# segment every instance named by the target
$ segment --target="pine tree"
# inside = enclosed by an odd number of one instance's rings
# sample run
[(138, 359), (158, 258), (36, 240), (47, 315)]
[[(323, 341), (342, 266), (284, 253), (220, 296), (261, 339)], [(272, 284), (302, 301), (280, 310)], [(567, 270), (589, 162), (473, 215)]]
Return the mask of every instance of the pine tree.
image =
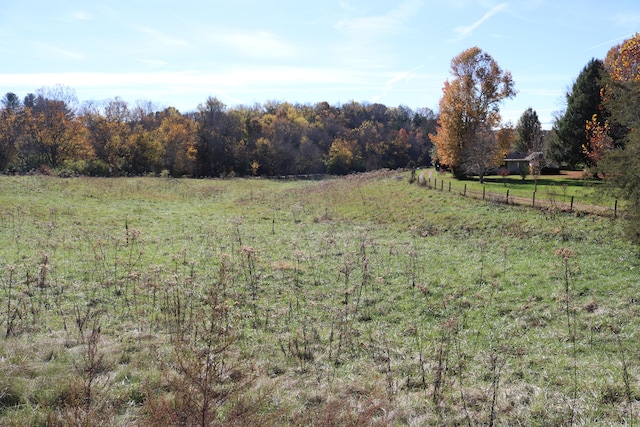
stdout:
[(584, 68), (574, 83), (570, 92), (566, 94), (567, 107), (563, 115), (557, 119), (553, 127), (554, 137), (547, 149), (547, 156), (559, 163), (564, 163), (571, 168), (581, 165), (589, 166), (591, 163), (583, 148), (588, 142), (585, 125), (593, 116), (601, 111), (601, 93), (602, 85), (601, 80), (604, 74), (604, 68), (602, 60), (592, 59)]

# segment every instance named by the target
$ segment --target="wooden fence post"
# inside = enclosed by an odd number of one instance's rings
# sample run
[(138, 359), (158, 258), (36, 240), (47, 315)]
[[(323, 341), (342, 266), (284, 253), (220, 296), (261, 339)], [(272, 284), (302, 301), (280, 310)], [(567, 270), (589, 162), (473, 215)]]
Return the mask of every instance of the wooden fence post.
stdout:
[(448, 192), (451, 192), (451, 182), (449, 182), (448, 188)]
[(485, 200), (486, 187), (484, 185), (483, 187), (483, 195), (482, 200)]
[(445, 181), (441, 180), (441, 191), (443, 191), (443, 188), (444, 182)]
[(571, 212), (573, 211), (574, 197), (573, 195), (571, 198), (570, 210)]
[(463, 196), (466, 196), (466, 192), (467, 188), (466, 182), (464, 185), (464, 189)]
[(617, 210), (618, 204), (618, 200), (615, 200), (614, 211), (614, 218), (618, 217), (617, 216)]
[(506, 204), (509, 204), (509, 189), (507, 189), (506, 196)]

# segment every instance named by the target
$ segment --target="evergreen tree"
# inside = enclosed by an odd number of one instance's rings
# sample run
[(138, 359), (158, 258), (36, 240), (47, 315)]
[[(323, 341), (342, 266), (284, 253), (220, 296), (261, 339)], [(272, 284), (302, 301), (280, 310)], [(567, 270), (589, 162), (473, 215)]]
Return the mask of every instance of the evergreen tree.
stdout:
[(543, 133), (539, 119), (536, 111), (529, 107), (522, 115), (519, 120), (516, 129), (516, 139), (515, 150), (524, 153), (538, 152), (542, 151), (543, 139)]
[(588, 142), (585, 128), (587, 121), (591, 120), (594, 114), (598, 114), (601, 109), (601, 79), (604, 74), (604, 66), (602, 60), (592, 59), (584, 68), (574, 83), (570, 92), (566, 94), (567, 107), (563, 115), (557, 119), (553, 127), (554, 137), (547, 149), (547, 156), (559, 163), (565, 163), (570, 167), (575, 167), (579, 165), (590, 165), (590, 161), (583, 148)]

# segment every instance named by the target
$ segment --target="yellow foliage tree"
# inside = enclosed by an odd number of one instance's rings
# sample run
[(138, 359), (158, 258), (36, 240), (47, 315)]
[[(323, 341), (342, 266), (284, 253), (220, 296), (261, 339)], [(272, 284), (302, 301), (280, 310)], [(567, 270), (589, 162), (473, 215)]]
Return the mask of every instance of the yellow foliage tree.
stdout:
[(604, 62), (605, 68), (614, 80), (623, 82), (636, 81), (640, 81), (640, 33), (636, 33), (634, 36), (626, 40), (622, 43), (611, 48), (608, 52)]
[(177, 110), (169, 108), (165, 112), (165, 116), (162, 120), (159, 130), (160, 137), (163, 148), (163, 167), (168, 170), (170, 176), (190, 175), (195, 172), (196, 148), (196, 135), (197, 127), (194, 121), (181, 115)]
[(615, 149), (617, 145), (621, 145), (621, 141), (628, 132), (628, 122), (637, 122), (638, 116), (635, 108), (630, 108), (628, 103), (630, 90), (640, 82), (640, 33), (636, 33), (634, 36), (611, 48), (608, 52), (604, 61), (604, 67), (608, 75), (607, 83), (600, 93), (602, 101), (600, 113), (593, 115), (585, 124), (585, 130), (588, 142), (581, 147), (592, 165), (596, 165), (607, 153)]
[(451, 72), (453, 79), (444, 83), (443, 96), (439, 102), (440, 114), (435, 134), (429, 134), (437, 150), (437, 156), (440, 162), (452, 169), (456, 176), (463, 176), (478, 171), (471, 171), (479, 165), (483, 168), (491, 163), (485, 158), (480, 158), (476, 156), (486, 156), (495, 157), (495, 138), (487, 138), (487, 131), (496, 127), (500, 124), (499, 104), (506, 98), (512, 98), (516, 93), (510, 72), (502, 70), (491, 56), (476, 46), (466, 50), (454, 58), (451, 63)]

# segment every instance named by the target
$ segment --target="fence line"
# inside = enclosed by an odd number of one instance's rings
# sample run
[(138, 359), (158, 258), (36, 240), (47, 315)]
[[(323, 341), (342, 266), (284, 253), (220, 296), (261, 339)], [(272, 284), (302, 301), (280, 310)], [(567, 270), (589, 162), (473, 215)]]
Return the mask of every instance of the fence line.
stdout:
[[(600, 216), (617, 218), (619, 216), (618, 207), (618, 200), (615, 200), (614, 206), (612, 207), (576, 203), (575, 196), (569, 196), (562, 194), (547, 192), (548, 198), (543, 198), (534, 191), (531, 197), (515, 196), (510, 195), (510, 189), (506, 189), (505, 193), (488, 192), (485, 185), (481, 191), (467, 188), (466, 182), (460, 189), (458, 193), (462, 196), (491, 202), (524, 206), (528, 206), (539, 209), (575, 213), (579, 213), (592, 214)], [(444, 183), (444, 179), (428, 178), (423, 186), (438, 191), (445, 192)], [(449, 180), (447, 192), (454, 193), (457, 192)], [(570, 201), (566, 200), (570, 197)]]

